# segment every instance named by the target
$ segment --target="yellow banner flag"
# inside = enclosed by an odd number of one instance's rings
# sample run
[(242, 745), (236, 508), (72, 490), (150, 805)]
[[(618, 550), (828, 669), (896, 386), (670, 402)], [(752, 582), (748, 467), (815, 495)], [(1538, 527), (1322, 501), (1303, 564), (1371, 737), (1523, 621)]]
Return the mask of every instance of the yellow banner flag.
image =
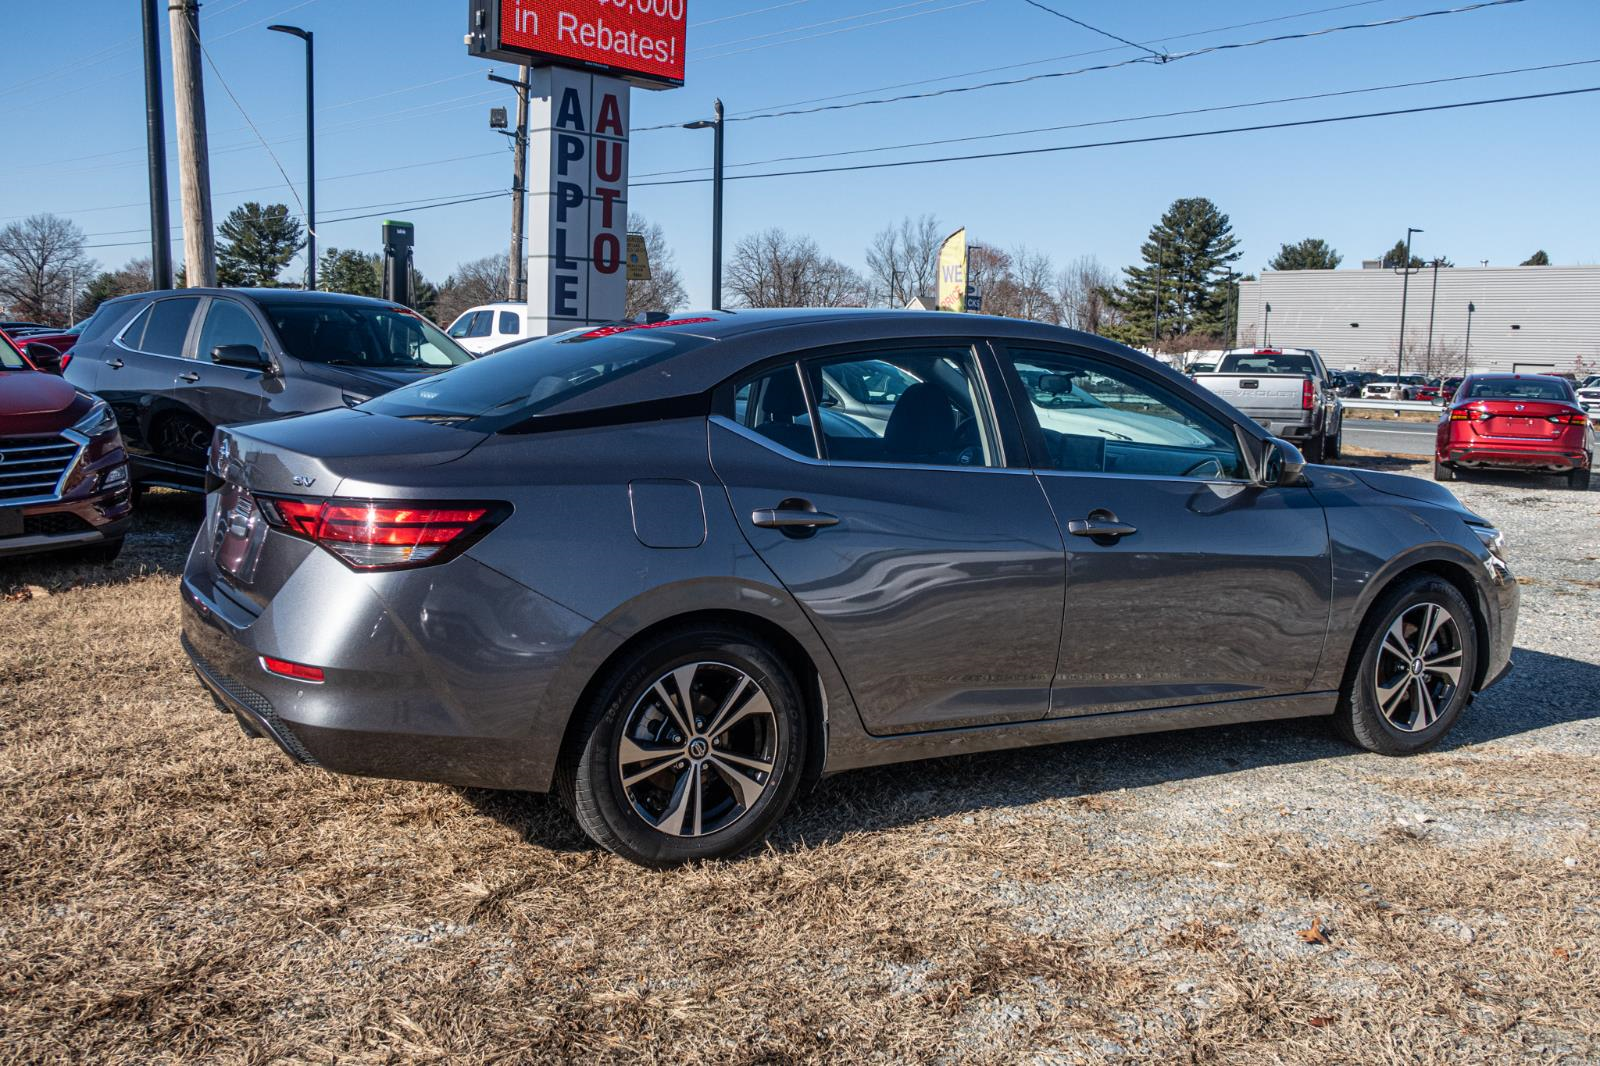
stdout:
[(944, 241), (939, 252), (937, 267), (937, 290), (938, 306), (940, 310), (961, 312), (965, 309), (967, 281), (967, 245), (965, 228), (957, 230)]

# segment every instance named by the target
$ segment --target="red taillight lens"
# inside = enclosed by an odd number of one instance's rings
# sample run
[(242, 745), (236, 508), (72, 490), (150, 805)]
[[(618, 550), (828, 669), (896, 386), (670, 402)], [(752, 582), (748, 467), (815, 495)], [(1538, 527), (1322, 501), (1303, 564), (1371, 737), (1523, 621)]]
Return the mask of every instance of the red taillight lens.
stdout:
[(262, 655), (260, 662), (263, 669), (268, 673), (304, 682), (322, 684), (325, 680), (323, 668), (296, 663)]
[(1302, 410), (1311, 410), (1313, 405), (1314, 391), (1313, 385), (1311, 380), (1308, 378), (1303, 380), (1302, 401)]
[(410, 502), (309, 501), (289, 499), (270, 499), (262, 510), (270, 522), (294, 534), (313, 540), (356, 569), (388, 569), (418, 566), (443, 560), (487, 530), (501, 508), (490, 504)]
[(1469, 410), (1457, 409), (1450, 412), (1449, 420), (1453, 422), (1460, 421), (1471, 421), (1474, 413)]
[(1562, 425), (1584, 425), (1588, 420), (1587, 415), (1579, 414), (1560, 414), (1547, 416), (1547, 420), (1553, 424)]

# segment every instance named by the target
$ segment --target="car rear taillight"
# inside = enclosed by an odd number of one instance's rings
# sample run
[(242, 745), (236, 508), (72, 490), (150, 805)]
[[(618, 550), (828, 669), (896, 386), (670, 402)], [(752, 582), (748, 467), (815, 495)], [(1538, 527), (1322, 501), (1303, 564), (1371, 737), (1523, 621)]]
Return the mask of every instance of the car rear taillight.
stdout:
[(1302, 410), (1311, 410), (1313, 405), (1314, 390), (1312, 381), (1309, 378), (1303, 379), (1302, 400)]
[(1547, 421), (1553, 424), (1560, 425), (1584, 425), (1588, 420), (1588, 416), (1583, 414), (1556, 414), (1547, 416)]
[(408, 568), (441, 562), (456, 555), (487, 532), (510, 510), (505, 504), (451, 502), (310, 500), (262, 497), (262, 511), (270, 524), (287, 532), (314, 541), (357, 570), (387, 570)]
[(318, 684), (324, 683), (325, 675), (322, 668), (288, 661), (262, 655), (259, 663), (265, 671), (275, 675), (309, 683)]

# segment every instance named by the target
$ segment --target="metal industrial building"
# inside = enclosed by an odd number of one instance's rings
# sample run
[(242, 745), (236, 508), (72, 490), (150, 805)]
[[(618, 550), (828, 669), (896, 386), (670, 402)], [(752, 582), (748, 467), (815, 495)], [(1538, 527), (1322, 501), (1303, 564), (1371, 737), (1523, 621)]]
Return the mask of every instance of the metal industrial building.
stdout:
[[(1424, 267), (1410, 273), (1405, 319), (1406, 348), (1404, 373), (1459, 374), (1466, 363), (1473, 370), (1600, 373), (1600, 266), (1493, 267)], [(1238, 303), (1238, 335), (1240, 344), (1264, 343), (1315, 348), (1333, 368), (1394, 372), (1400, 331), (1403, 278), (1399, 271), (1368, 264), (1357, 270), (1263, 271), (1259, 280), (1241, 282)]]

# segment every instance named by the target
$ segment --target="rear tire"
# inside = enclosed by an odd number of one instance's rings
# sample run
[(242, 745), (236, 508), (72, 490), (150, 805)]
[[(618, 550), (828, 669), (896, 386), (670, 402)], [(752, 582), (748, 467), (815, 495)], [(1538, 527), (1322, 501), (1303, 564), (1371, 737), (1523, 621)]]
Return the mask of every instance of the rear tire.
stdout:
[(1443, 464), (1436, 459), (1433, 465), (1433, 476), (1435, 481), (1446, 482), (1457, 480), (1457, 475), (1455, 470)]
[[(599, 845), (633, 863), (664, 869), (694, 860), (732, 857), (759, 843), (790, 804), (801, 781), (807, 738), (802, 697), (791, 671), (775, 651), (742, 629), (720, 625), (697, 625), (664, 633), (630, 652), (607, 673), (573, 733), (556, 771), (556, 790), (584, 832)], [(688, 701), (682, 701), (682, 682), (689, 686)]]
[(1319, 434), (1306, 442), (1306, 446), (1303, 452), (1303, 457), (1307, 463), (1316, 464), (1322, 463), (1326, 457), (1328, 441), (1325, 435)]
[(1590, 488), (1590, 477), (1591, 471), (1587, 468), (1571, 470), (1567, 475), (1567, 486), (1569, 490), (1586, 491)]
[(1327, 447), (1327, 458), (1338, 458), (1342, 456), (1342, 425), (1337, 435), (1330, 440)]
[(1373, 752), (1392, 756), (1411, 755), (1430, 749), (1444, 737), (1470, 699), (1480, 649), (1473, 611), (1456, 586), (1436, 576), (1420, 573), (1385, 592), (1363, 622), (1352, 649), (1333, 722), (1338, 733), (1352, 743)]

